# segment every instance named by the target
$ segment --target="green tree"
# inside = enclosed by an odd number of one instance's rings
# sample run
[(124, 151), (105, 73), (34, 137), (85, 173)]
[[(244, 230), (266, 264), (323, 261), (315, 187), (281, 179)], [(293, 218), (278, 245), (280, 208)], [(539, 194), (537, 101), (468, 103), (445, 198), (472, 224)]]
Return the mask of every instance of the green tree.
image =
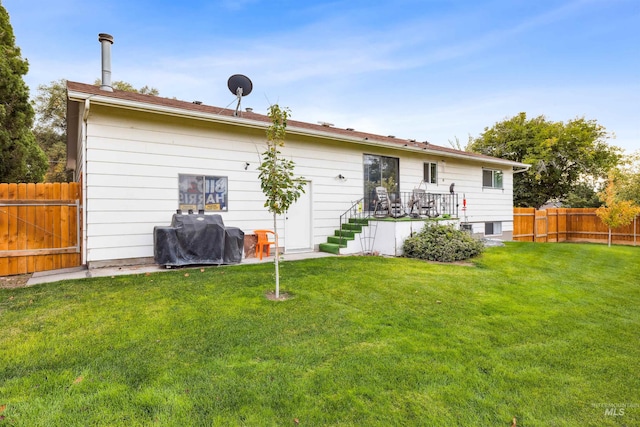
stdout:
[(616, 171), (616, 177), (619, 183), (618, 193), (620, 198), (633, 201), (638, 205), (640, 205), (640, 151), (639, 151), (625, 157), (625, 163)]
[(45, 177), (46, 182), (67, 182), (72, 180), (72, 172), (66, 168), (66, 137), (67, 133), (66, 110), (66, 101), (67, 97), (66, 80), (53, 81), (48, 85), (40, 85), (36, 96), (33, 102), (36, 113), (36, 123), (33, 130), (36, 140), (49, 159), (49, 167)]
[(586, 182), (577, 182), (574, 186), (562, 200), (562, 207), (573, 208), (595, 208), (600, 207), (602, 203), (598, 195), (595, 184)]
[(294, 177), (295, 162), (282, 158), (279, 148), (284, 146), (287, 123), (291, 111), (276, 104), (269, 107), (268, 114), (272, 123), (267, 129), (267, 149), (262, 155), (262, 161), (258, 168), (262, 192), (267, 197), (264, 205), (273, 215), (273, 221), (275, 237), (275, 272), (276, 286), (275, 295), (276, 299), (280, 299), (279, 284), (279, 265), (277, 219), (277, 215), (285, 214), (291, 205), (296, 202), (304, 190), (305, 183), (303, 177)]
[[(113, 81), (111, 85), (113, 89), (118, 90), (143, 94), (157, 96), (159, 95), (159, 89), (152, 87), (146, 85), (139, 89), (137, 89), (131, 84), (127, 82), (121, 81)], [(95, 86), (99, 86), (102, 84), (101, 79), (97, 79), (93, 82)]]
[(47, 159), (45, 153), (39, 148), (31, 129), (34, 117), (34, 112), (29, 100), (29, 91), (23, 79), (28, 70), (28, 62), (21, 57), (21, 51), (15, 44), (15, 38), (8, 14), (5, 8), (0, 3), (0, 182), (41, 182), (47, 168)]
[[(49, 160), (49, 167), (45, 177), (46, 182), (66, 182), (72, 180), (72, 172), (66, 168), (66, 151), (67, 125), (66, 109), (67, 97), (66, 80), (60, 79), (38, 87), (38, 93), (33, 101), (36, 114), (36, 122), (33, 132), (38, 144), (46, 154)], [(131, 84), (121, 81), (117, 81), (112, 83), (113, 89), (152, 95), (159, 95), (159, 90), (145, 86), (136, 90)], [(100, 85), (100, 79), (93, 84)]]
[(475, 152), (533, 165), (528, 171), (514, 175), (514, 205), (522, 207), (532, 207), (539, 208), (550, 199), (563, 199), (584, 177), (604, 177), (621, 160), (621, 149), (607, 144), (608, 134), (605, 129), (594, 120), (579, 118), (571, 120), (566, 123), (549, 121), (543, 116), (527, 120), (526, 113), (521, 113), (516, 116), (495, 124), (492, 128), (488, 128), (478, 137), (471, 140), (468, 149)]
[(636, 206), (633, 201), (621, 199), (618, 190), (614, 173), (610, 173), (608, 183), (604, 191), (599, 194), (600, 198), (604, 202), (604, 206), (599, 207), (596, 211), (596, 214), (609, 229), (608, 240), (608, 246), (611, 246), (612, 229), (625, 226), (632, 222), (636, 216), (640, 215), (640, 207)]

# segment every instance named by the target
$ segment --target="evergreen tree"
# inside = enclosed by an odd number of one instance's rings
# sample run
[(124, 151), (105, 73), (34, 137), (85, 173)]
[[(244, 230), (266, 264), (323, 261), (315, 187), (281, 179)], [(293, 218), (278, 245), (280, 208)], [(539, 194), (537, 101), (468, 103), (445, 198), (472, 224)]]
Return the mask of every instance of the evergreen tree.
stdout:
[(23, 79), (28, 70), (28, 62), (22, 58), (20, 50), (15, 44), (15, 38), (6, 9), (0, 3), (0, 182), (41, 182), (48, 166), (47, 158), (43, 150), (39, 147), (31, 130), (34, 118), (34, 112), (29, 100), (29, 91)]

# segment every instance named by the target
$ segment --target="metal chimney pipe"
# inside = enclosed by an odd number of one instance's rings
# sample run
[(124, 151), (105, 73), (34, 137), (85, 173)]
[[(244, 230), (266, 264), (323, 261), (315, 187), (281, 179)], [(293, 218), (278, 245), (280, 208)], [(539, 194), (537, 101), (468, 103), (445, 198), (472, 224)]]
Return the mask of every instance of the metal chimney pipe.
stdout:
[(113, 36), (105, 33), (100, 33), (98, 39), (101, 44), (102, 62), (102, 83), (99, 89), (106, 91), (113, 92), (113, 89), (111, 85), (111, 46), (113, 43)]

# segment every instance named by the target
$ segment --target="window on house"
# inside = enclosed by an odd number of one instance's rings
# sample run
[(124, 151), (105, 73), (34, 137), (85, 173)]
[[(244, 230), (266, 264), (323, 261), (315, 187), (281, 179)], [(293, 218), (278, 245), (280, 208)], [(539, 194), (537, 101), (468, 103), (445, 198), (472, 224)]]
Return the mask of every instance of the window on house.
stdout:
[(494, 188), (503, 189), (503, 173), (501, 170), (483, 169), (483, 187), (488, 188)]
[(437, 163), (435, 162), (428, 162), (424, 163), (423, 175), (423, 179), (425, 183), (437, 184)]
[(219, 176), (209, 176), (199, 175), (179, 174), (179, 208), (184, 211), (193, 210), (194, 212), (202, 210), (207, 211), (228, 211), (228, 178)]
[(502, 226), (501, 222), (486, 222), (485, 225), (485, 235), (501, 235), (502, 233)]
[(375, 196), (375, 188), (379, 186), (385, 187), (390, 195), (394, 194), (398, 195), (399, 191), (399, 159), (397, 158), (368, 154), (364, 154), (363, 164), (364, 162), (364, 194), (366, 199), (370, 200), (374, 200)]

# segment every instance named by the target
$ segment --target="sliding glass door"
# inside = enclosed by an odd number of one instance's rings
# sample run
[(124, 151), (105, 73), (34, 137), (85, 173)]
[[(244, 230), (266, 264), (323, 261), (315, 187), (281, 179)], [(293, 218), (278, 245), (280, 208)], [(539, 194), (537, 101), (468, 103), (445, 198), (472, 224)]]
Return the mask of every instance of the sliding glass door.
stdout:
[[(375, 198), (375, 188), (379, 186), (386, 188), (389, 194), (392, 199), (399, 196), (399, 159), (397, 158), (368, 154), (364, 154), (364, 197), (369, 205)], [(368, 210), (373, 210), (370, 205)]]

